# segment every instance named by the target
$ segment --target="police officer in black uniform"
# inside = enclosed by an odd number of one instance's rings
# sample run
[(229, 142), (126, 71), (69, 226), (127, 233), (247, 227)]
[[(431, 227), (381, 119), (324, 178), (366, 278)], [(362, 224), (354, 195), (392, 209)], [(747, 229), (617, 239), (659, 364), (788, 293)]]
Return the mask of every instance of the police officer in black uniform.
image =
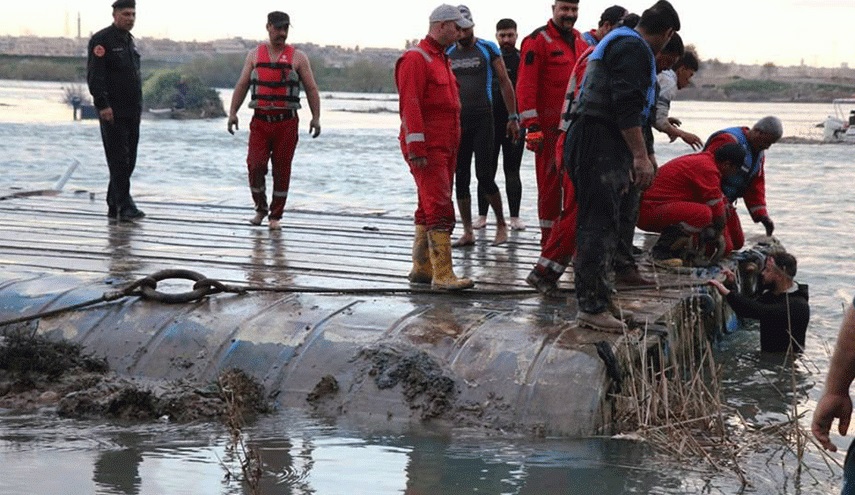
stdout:
[(135, 0), (117, 0), (112, 4), (114, 21), (112, 25), (94, 34), (88, 44), (87, 80), (89, 89), (99, 113), (101, 134), (110, 173), (110, 179), (107, 194), (108, 216), (111, 220), (130, 221), (142, 218), (146, 215), (137, 208), (130, 194), (130, 179), (136, 162), (142, 104), (142, 89), (140, 71), (140, 57), (130, 32), (135, 22)]

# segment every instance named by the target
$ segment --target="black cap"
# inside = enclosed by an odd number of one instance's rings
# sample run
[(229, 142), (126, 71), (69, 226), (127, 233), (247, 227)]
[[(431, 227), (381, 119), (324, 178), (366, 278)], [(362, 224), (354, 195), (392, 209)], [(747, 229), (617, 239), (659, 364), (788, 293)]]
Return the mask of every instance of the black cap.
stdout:
[(110, 6), (115, 9), (131, 8), (135, 8), (135, 0), (117, 0)]
[(628, 12), (624, 7), (617, 5), (613, 5), (602, 12), (600, 19), (600, 26), (606, 22), (608, 22), (613, 25), (617, 25), (623, 18)]
[(290, 26), (290, 18), (288, 14), (280, 11), (273, 11), (268, 14), (267, 18), (267, 22), (277, 28), (280, 28), (284, 26)]

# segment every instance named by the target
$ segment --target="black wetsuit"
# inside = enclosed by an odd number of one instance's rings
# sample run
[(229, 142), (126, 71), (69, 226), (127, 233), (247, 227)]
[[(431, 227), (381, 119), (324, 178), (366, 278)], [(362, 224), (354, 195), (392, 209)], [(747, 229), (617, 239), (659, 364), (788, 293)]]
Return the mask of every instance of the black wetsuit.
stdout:
[[(499, 152), (501, 149), (506, 191), (508, 201), (510, 217), (519, 217), (522, 189), (520, 174), (520, 169), (524, 146), (523, 136), (515, 142), (512, 138), (507, 136), (508, 113), (501, 95), (498, 78), (494, 76), (493, 85), (494, 148), (490, 167), (494, 178), (498, 167)], [(517, 77), (520, 60), (520, 52), (515, 48), (507, 48), (502, 47), (501, 52), (512, 86), (516, 86)], [(488, 200), (479, 194), (478, 203), (479, 216), (486, 216), (488, 211)]]
[(729, 304), (736, 314), (741, 318), (757, 319), (760, 323), (761, 351), (766, 352), (787, 352), (791, 344), (797, 353), (804, 349), (806, 332), (810, 316), (807, 285), (799, 284), (794, 292), (782, 294), (775, 294), (769, 290), (764, 292), (755, 300), (744, 296), (732, 290), (726, 298)]
[(107, 193), (108, 215), (113, 218), (117, 216), (135, 218), (140, 214), (130, 194), (130, 179), (136, 163), (142, 105), (142, 89), (140, 73), (140, 57), (130, 33), (112, 25), (92, 35), (88, 47), (87, 79), (90, 92), (99, 111), (109, 107), (113, 112), (114, 120), (112, 124), (101, 120), (100, 124), (102, 140), (110, 173), (110, 179)]

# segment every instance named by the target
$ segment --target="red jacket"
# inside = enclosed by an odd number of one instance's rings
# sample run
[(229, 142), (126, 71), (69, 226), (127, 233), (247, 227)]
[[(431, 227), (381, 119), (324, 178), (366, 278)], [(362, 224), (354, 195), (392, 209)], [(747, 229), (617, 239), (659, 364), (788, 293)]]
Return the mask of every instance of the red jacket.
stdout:
[[(754, 222), (758, 222), (760, 217), (768, 217), (765, 194), (765, 165), (761, 162), (759, 172), (751, 180), (746, 189), (743, 195), (743, 200)], [(722, 132), (716, 136), (706, 144), (704, 150), (713, 153), (720, 147), (728, 143), (739, 143), (734, 136), (726, 132)], [(748, 133), (748, 128), (743, 126), (743, 133)]]
[(542, 129), (558, 127), (567, 85), (577, 58), (588, 46), (576, 29), (572, 30), (573, 43), (568, 45), (551, 19), (546, 25), (536, 30), (524, 39), (521, 48), (521, 58), (516, 89), (519, 112), (522, 126), (527, 127), (538, 124)]
[(406, 157), (427, 157), (427, 142), (432, 146), (446, 146), (455, 148), (459, 145), (460, 133), (460, 105), (457, 81), (451, 69), (450, 62), (442, 47), (433, 39), (427, 36), (415, 47), (408, 50), (398, 59), (395, 69), (395, 78), (399, 96), (399, 112), (401, 119), (401, 128), (399, 138)]
[(652, 184), (643, 194), (641, 203), (657, 203), (690, 202), (694, 203), (705, 204), (711, 208), (713, 218), (724, 218), (727, 201), (721, 190), (721, 174), (715, 162), (713, 153), (707, 152), (700, 152), (678, 157), (668, 162), (659, 168)]

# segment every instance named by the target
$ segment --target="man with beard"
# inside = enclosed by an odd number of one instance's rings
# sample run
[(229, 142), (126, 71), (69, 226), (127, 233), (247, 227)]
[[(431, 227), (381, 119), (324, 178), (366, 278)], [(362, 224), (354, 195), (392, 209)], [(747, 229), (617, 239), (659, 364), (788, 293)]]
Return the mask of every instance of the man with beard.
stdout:
[(577, 246), (574, 266), (576, 294), (578, 306), (576, 324), (601, 331), (623, 333), (627, 326), (610, 313), (612, 287), (608, 280), (623, 233), (628, 229), (634, 230), (637, 212), (637, 196), (631, 193), (633, 187), (643, 191), (649, 186), (654, 176), (653, 143), (642, 130), (648, 125), (655, 104), (656, 78), (655, 56), (680, 28), (679, 15), (667, 0), (661, 0), (644, 12), (636, 28), (621, 27), (612, 31), (599, 43), (589, 57), (582, 88), (571, 112), (574, 116), (565, 140), (564, 163), (574, 184), (577, 203)]
[(107, 193), (108, 218), (112, 221), (132, 221), (143, 218), (145, 214), (138, 209), (130, 193), (130, 180), (136, 164), (142, 106), (142, 91), (140, 71), (140, 56), (130, 32), (135, 24), (135, 0), (117, 0), (112, 4), (114, 21), (112, 25), (94, 34), (88, 43), (87, 80), (89, 89), (99, 113), (100, 130), (110, 176)]
[[(471, 246), (475, 241), (472, 222), (470, 185), (472, 157), (474, 153), (478, 198), (483, 197), (492, 208), (496, 217), (496, 232), (493, 245), (499, 245), (507, 242), (507, 227), (504, 217), (501, 197), (495, 178), (497, 170), (492, 159), (494, 136), (492, 111), (493, 101), (498, 95), (492, 94), (494, 75), (498, 80), (503, 102), (509, 116), (503, 134), (514, 139), (519, 137), (518, 119), (515, 113), (516, 104), (513, 87), (500, 52), (495, 43), (475, 37), (473, 27), (463, 29), (462, 37), (446, 51), (460, 88), (459, 93), (461, 108), (461, 139), (457, 157), (457, 164), (455, 180), (456, 196), (464, 230), (463, 235), (454, 243), (454, 247)], [(471, 11), (464, 4), (457, 7), (466, 20), (473, 23)]]
[(574, 26), (578, 16), (578, 0), (555, 0), (552, 9), (552, 17), (546, 25), (537, 29), (523, 40), (521, 52), (521, 61), (516, 90), (516, 95), (520, 112), (521, 125), (526, 128), (526, 147), (535, 152), (536, 175), (538, 190), (538, 214), (541, 231), (541, 246), (547, 242), (554, 223), (559, 217), (562, 207), (562, 194), (561, 177), (555, 163), (555, 146), (559, 133), (560, 116), (567, 85), (577, 58), (588, 46)]
[(800, 353), (804, 349), (806, 331), (810, 317), (807, 285), (797, 283), (794, 279), (797, 271), (797, 261), (792, 255), (783, 252), (768, 255), (760, 275), (764, 291), (756, 300), (744, 296), (734, 289), (735, 275), (730, 270), (724, 269), (725, 283), (715, 279), (710, 280), (709, 284), (717, 289), (740, 318), (756, 319), (760, 321), (761, 352), (783, 353), (788, 352)]
[(454, 208), (452, 197), (453, 179), (457, 163), (456, 156), (460, 140), (460, 102), (456, 79), (445, 51), (462, 36), (463, 29), (472, 27), (473, 23), (464, 17), (456, 7), (443, 3), (430, 14), (428, 35), (415, 46), (406, 51), (397, 61), (394, 74), (399, 97), (399, 112), (401, 120), (399, 140), (403, 156), (415, 181), (419, 204), (414, 214), (415, 232), (412, 251), (413, 266), (408, 277), (413, 284), (430, 284), (434, 289), (455, 290), (471, 288), (474, 284), (470, 279), (456, 277), (452, 269), (450, 236), (455, 222)]
[[(519, 217), (522, 189), (520, 169), (524, 143), (517, 135), (509, 135), (507, 128), (510, 121), (519, 121), (515, 106), (509, 114), (503, 99), (493, 97), (494, 138), (493, 152), (491, 158), (490, 165), (494, 177), (498, 167), (499, 152), (501, 151), (509, 213), (509, 226), (511, 230), (525, 230), (525, 224)], [(520, 53), (516, 46), (518, 35), (516, 22), (508, 17), (497, 22), (496, 29), (496, 37), (511, 84), (515, 87), (520, 61)], [(486, 224), (486, 217), (489, 205), (486, 199), (479, 194), (478, 199), (479, 216), (473, 223), (473, 229), (483, 228)], [(500, 81), (494, 74), (492, 88), (493, 96), (501, 91)]]
[[(270, 39), (249, 52), (233, 93), (226, 129), (233, 135), (238, 126), (237, 114), (250, 88), (252, 97), (248, 107), (255, 109), (250, 125), (247, 162), (250, 189), (256, 213), (249, 223), (259, 226), (269, 213), (268, 230), (279, 230), (290, 184), (292, 162), (298, 139), (299, 120), (297, 110), (301, 108), (300, 99), (300, 84), (304, 88), (312, 116), (308, 130), (314, 139), (320, 134), (320, 100), (318, 88), (313, 76), (309, 60), (305, 53), (286, 43), (290, 26), (290, 18), (287, 13), (276, 11), (268, 13), (266, 28)], [(269, 208), (266, 193), (266, 180), (268, 161), (272, 163), (273, 193)]]

